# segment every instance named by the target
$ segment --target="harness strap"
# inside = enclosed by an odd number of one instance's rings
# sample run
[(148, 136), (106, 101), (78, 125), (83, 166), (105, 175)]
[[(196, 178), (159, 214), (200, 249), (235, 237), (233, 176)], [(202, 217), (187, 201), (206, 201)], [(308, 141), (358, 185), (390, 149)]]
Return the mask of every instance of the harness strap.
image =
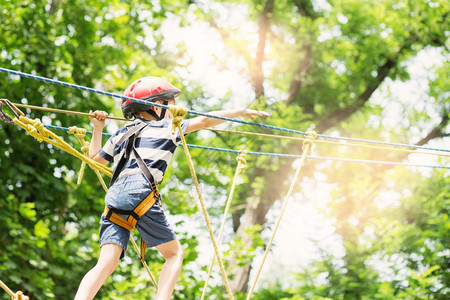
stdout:
[[(158, 200), (159, 196), (159, 192), (157, 190), (151, 192), (145, 199), (141, 201), (139, 205), (133, 210), (122, 210), (114, 208), (110, 208), (106, 206), (104, 212), (104, 216), (109, 219), (118, 219), (118, 225), (130, 231), (135, 227), (137, 222), (154, 204)], [(122, 217), (118, 215), (120, 214), (129, 215), (128, 219), (126, 220)]]
[[(138, 221), (154, 204), (159, 198), (159, 191), (155, 188), (145, 199), (141, 201), (139, 205), (132, 211), (128, 210), (123, 210), (112, 208), (106, 206), (103, 214), (106, 218), (115, 224), (131, 232), (135, 228)], [(141, 238), (141, 243), (140, 260), (144, 261), (145, 257), (145, 253), (146, 245), (145, 241)], [(117, 214), (125, 214), (130, 216), (126, 219)]]
[[(137, 151), (134, 144), (136, 136), (138, 136), (140, 132), (148, 123), (142, 122), (128, 130), (120, 139), (117, 143), (120, 147), (127, 139), (128, 142), (125, 150), (117, 166), (114, 171), (110, 184), (111, 187), (117, 179), (120, 173), (123, 169), (126, 163), (130, 158), (131, 151), (133, 151), (138, 165), (144, 175), (151, 185), (152, 191), (145, 199), (141, 201), (137, 207), (132, 210), (122, 210), (105, 206), (104, 215), (106, 218), (115, 224), (131, 232), (135, 228), (138, 221), (154, 204), (159, 199), (160, 195), (154, 178), (146, 164)], [(141, 237), (141, 243), (140, 260), (144, 263), (146, 244), (145, 242)], [(129, 215), (126, 220), (118, 214)]]
[(153, 176), (144, 161), (141, 157), (137, 151), (135, 147), (133, 147), (133, 152), (135, 156), (137, 164), (151, 185), (153, 191), (154, 190), (155, 190), (157, 186)]
[(141, 262), (144, 262), (145, 260), (146, 242), (145, 244), (145, 241), (142, 239), (141, 238), (140, 253), (141, 253), (140, 258)]
[(148, 124), (145, 122), (141, 122), (140, 124), (132, 126), (132, 125), (128, 127), (132, 127), (128, 129), (128, 130), (121, 138), (117, 143), (119, 146), (123, 144), (130, 136), (136, 133), (145, 127)]
[(144, 122), (140, 123), (140, 124), (133, 127), (126, 132), (121, 138), (118, 142), (119, 147), (128, 139), (128, 143), (126, 149), (123, 154), (117, 166), (114, 171), (110, 182), (110, 186), (112, 186), (117, 179), (120, 173), (123, 169), (126, 163), (129, 159), (131, 157), (129, 157), (131, 152), (134, 147), (134, 142), (136, 135), (148, 124)]

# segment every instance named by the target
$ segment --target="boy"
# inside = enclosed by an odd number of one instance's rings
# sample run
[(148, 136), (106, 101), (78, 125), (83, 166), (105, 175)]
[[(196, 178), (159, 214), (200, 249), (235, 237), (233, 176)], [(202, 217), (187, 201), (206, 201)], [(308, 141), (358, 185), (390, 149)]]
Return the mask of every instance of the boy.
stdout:
[[(122, 110), (126, 118), (135, 118), (134, 123), (116, 131), (102, 148), (102, 133), (108, 113), (101, 111), (94, 111), (95, 117), (90, 117), (93, 127), (93, 134), (89, 151), (89, 157), (104, 165), (114, 162), (114, 172), (110, 188), (105, 198), (105, 203), (108, 210), (117, 213), (119, 220), (127, 220), (141, 203), (149, 198), (155, 202), (142, 216), (137, 216), (135, 226), (148, 247), (155, 247), (165, 259), (165, 263), (160, 273), (156, 300), (170, 299), (181, 270), (183, 258), (183, 249), (170, 225), (160, 204), (161, 199), (156, 186), (161, 182), (175, 150), (181, 140), (180, 135), (221, 124), (226, 121), (201, 116), (181, 122), (182, 133), (171, 134), (171, 113), (163, 108), (141, 104), (128, 100), (122, 100)], [(106, 214), (101, 217), (100, 240), (101, 250), (97, 264), (83, 277), (74, 300), (93, 299), (108, 276), (112, 274), (126, 250), (131, 231), (112, 221), (111, 215)], [(167, 105), (175, 105), (175, 98), (182, 92), (164, 79), (156, 77), (144, 77), (133, 82), (124, 92), (126, 96)], [(230, 118), (244, 116), (252, 119), (256, 116), (271, 116), (266, 112), (247, 109), (237, 109), (210, 112), (215, 115)]]

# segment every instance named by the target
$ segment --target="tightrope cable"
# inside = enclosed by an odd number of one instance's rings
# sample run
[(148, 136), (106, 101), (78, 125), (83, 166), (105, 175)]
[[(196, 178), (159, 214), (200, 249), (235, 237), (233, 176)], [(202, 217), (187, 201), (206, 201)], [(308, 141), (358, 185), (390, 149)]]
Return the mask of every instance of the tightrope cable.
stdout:
[[(450, 169), (450, 166), (430, 165), (424, 165), (395, 162), (384, 161), (372, 160), (354, 159), (346, 158), (326, 157), (316, 156), (307, 156), (308, 159), (324, 160), (341, 161), (345, 162), (366, 163), (376, 164), (395, 165), (412, 167), (416, 167), (437, 168)], [(267, 156), (277, 157), (294, 158), (301, 158), (301, 155), (289, 154), (272, 153), (264, 152), (256, 152), (248, 151), (247, 153), (248, 155)], [(239, 153), (239, 150), (228, 149), (206, 146), (199, 145), (189, 144), (189, 147), (207, 150), (223, 152), (232, 153)]]
[[(115, 93), (107, 92), (100, 90), (79, 85), (48, 78), (31, 74), (0, 67), (1, 72), (22, 77), (41, 81), (47, 83), (63, 86), (98, 94), (131, 101), (146, 105), (159, 107), (167, 109), (170, 108), (165, 105), (125, 96)], [(236, 119), (223, 117), (207, 113), (200, 112), (192, 110), (186, 110), (189, 114), (208, 117), (248, 125), (274, 130), (306, 136), (306, 132), (269, 125)], [(450, 152), (450, 149), (440, 149), (431, 147), (387, 142), (345, 137), (338, 137), (320, 134), (316, 137), (327, 139), (349, 141), (369, 143), (374, 144), (385, 145), (415, 149), (431, 150), (436, 151)]]
[[(397, 151), (418, 154), (422, 154), (444, 156), (450, 156), (450, 153), (446, 153), (434, 152), (437, 150), (433, 150), (433, 152), (427, 151), (423, 151), (412, 149), (396, 148), (389, 146), (379, 146), (362, 144), (343, 142), (339, 141), (325, 140), (316, 140), (316, 143), (332, 144), (333, 145), (344, 146), (357, 147), (382, 150)], [(303, 141), (306, 139), (304, 138), (278, 135), (258, 133), (241, 131), (220, 129), (212, 128), (208, 128), (208, 130), (215, 132), (229, 133), (236, 134), (254, 136), (271, 138), (278, 139), (285, 139), (297, 141)]]
[[(356, 159), (344, 158), (328, 157), (318, 156), (307, 156), (308, 159), (337, 161), (359, 163), (379, 164), (390, 165), (394, 165), (410, 167), (429, 168), (433, 168), (450, 169), (450, 166), (434, 165), (424, 165), (407, 163), (373, 160)], [(301, 155), (276, 153), (247, 151), (247, 155), (264, 156), (278, 157), (287, 158), (293, 158), (297, 159), (302, 157)], [(238, 154), (242, 151), (239, 150), (229, 149), (207, 146), (191, 144), (187, 144), (189, 148), (194, 148), (221, 152)], [(70, 129), (63, 127), (51, 125), (43, 125), (48, 128), (52, 129), (68, 131)], [(111, 134), (103, 133), (104, 136), (111, 136)], [(87, 131), (86, 134), (92, 134), (92, 131)]]

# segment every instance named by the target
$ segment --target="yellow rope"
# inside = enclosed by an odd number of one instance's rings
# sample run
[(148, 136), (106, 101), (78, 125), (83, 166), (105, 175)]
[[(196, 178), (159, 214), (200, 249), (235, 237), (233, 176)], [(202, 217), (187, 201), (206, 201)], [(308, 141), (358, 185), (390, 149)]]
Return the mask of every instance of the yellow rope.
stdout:
[(254, 281), (248, 294), (246, 300), (251, 299), (252, 294), (256, 285), (257, 281), (262, 269), (267, 256), (269, 252), (275, 236), (277, 230), (280, 224), (283, 215), (287, 205), (298, 179), (301, 170), (304, 164), (307, 155), (310, 155), (312, 146), (317, 135), (315, 132), (311, 131), (307, 133), (307, 136), (302, 148), (303, 151), (299, 166), (297, 169), (286, 196), (279, 216), (271, 237), (267, 246), (261, 263), (257, 271)]
[(18, 291), (15, 293), (2, 281), (0, 279), (0, 286), (10, 295), (12, 300), (29, 300), (29, 297), (24, 295), (22, 291)]
[[(176, 133), (175, 132), (175, 129), (181, 126), (181, 122), (183, 121), (184, 117), (187, 113), (187, 109), (183, 107), (174, 105), (169, 105), (169, 110), (171, 113), (173, 118), (172, 121), (172, 134)], [(182, 135), (182, 131), (180, 129), (180, 135)]]
[[(394, 146), (385, 146), (369, 145), (353, 143), (323, 140), (316, 140), (317, 143), (334, 144), (334, 145), (359, 147), (373, 149), (388, 150), (412, 153), (431, 155), (446, 156), (450, 156), (450, 153), (446, 153), (436, 150), (429, 150), (429, 151), (398, 148)], [(306, 138), (300, 138), (296, 137), (268, 134), (237, 131), (228, 130), (220, 129), (208, 128), (208, 130), (212, 131), (255, 136), (266, 137), (281, 139), (287, 139), (300, 141), (304, 141)], [(85, 116), (94, 116), (94, 114), (85, 113), (72, 111), (35, 106), (15, 103), (10, 103), (16, 106), (38, 110), (69, 114)], [(107, 118), (115, 120), (124, 121), (133, 121), (128, 119), (118, 117), (108, 116)], [(23, 115), (23, 112), (18, 111)]]
[(13, 119), (14, 123), (26, 130), (28, 134), (29, 134), (35, 138), (40, 142), (45, 141), (57, 147), (74, 156), (87, 163), (91, 168), (96, 169), (104, 173), (110, 177), (112, 177), (112, 170), (109, 168), (87, 157), (80, 153), (64, 141), (58, 136), (52, 132), (45, 128), (39, 119), (34, 120), (34, 121), (24, 116), (20, 116), (19, 119), (15, 118)]
[[(18, 107), (29, 108), (31, 109), (59, 113), (71, 114), (73, 115), (88, 116), (95, 117), (95, 115), (94, 114), (71, 111), (58, 109), (41, 107), (37, 106), (28, 105), (15, 103), (10, 103)], [(119, 117), (109, 116), (106, 118), (110, 119), (122, 121), (133, 121), (131, 120)]]
[[(209, 233), (220, 268), (225, 287), (228, 293), (229, 299), (234, 299), (228, 280), (223, 263), (218, 247), (217, 243), (214, 236), (208, 213), (206, 209), (204, 201), (201, 193), (200, 188), (188, 147), (180, 124), (182, 119), (177, 118), (176, 121), (174, 117), (173, 123), (178, 129), (179, 131), (183, 147), (185, 154), (194, 183), (199, 199)], [(182, 109), (180, 109), (176, 106), (168, 107), (173, 116), (177, 115), (178, 117), (181, 113)]]
[[(149, 275), (152, 282), (154, 286), (158, 289), (158, 285), (155, 278), (152, 273), (146, 262), (141, 260), (146, 270)], [(133, 237), (130, 234), (130, 240), (132, 243), (134, 248), (138, 255), (138, 257), (142, 257), (141, 256), (140, 250)]]
[[(81, 151), (83, 152), (84, 156), (88, 157), (89, 155), (89, 143), (85, 141), (84, 137), (85, 137), (86, 133), (86, 129), (79, 128), (75, 126), (71, 126), (73, 127), (69, 127), (68, 133), (70, 134), (74, 134), (78, 139), (82, 146)], [(86, 162), (83, 161), (78, 175), (77, 184), (78, 188), (80, 186), (82, 178), (84, 173)]]
[[(89, 155), (89, 142), (85, 141), (86, 129), (75, 127), (77, 126), (71, 126), (73, 127), (69, 127), (68, 133), (73, 134), (77, 137), (80, 142), (82, 146), (81, 151), (83, 152), (84, 156), (88, 157)], [(83, 161), (80, 170), (78, 177), (77, 184), (78, 188), (80, 186), (82, 178), (84, 173), (86, 162)], [(94, 169), (95, 172), (104, 190), (107, 192), (107, 187), (105, 183), (98, 170)]]
[[(242, 151), (236, 159), (238, 162), (230, 191), (228, 199), (226, 203), (221, 225), (219, 231), (217, 239), (217, 244), (220, 244), (228, 213), (231, 205), (238, 176), (247, 168), (246, 159), (247, 151)], [(205, 298), (206, 294), (206, 290), (208, 286), (208, 282), (211, 275), (212, 270), (216, 257), (215, 253), (213, 255), (205, 282), (201, 298), (201, 300)]]
[[(450, 153), (446, 153), (435, 150), (426, 151), (422, 150), (416, 150), (384, 146), (369, 145), (353, 143), (324, 140), (317, 140), (314, 142), (318, 143), (331, 144), (342, 146), (349, 146), (383, 150), (396, 151), (411, 153), (432, 155), (445, 156), (450, 156)], [(257, 133), (240, 131), (229, 130), (210, 128), (208, 130), (216, 132), (220, 132), (244, 135), (266, 137), (280, 139), (286, 139), (298, 141), (304, 141), (305, 138), (294, 137), (290, 136), (284, 136), (268, 134)]]
[[(24, 116), (20, 116), (19, 119), (15, 118), (13, 119), (14, 123), (27, 131), (30, 135), (34, 137), (40, 142), (45, 141), (53, 145), (78, 158), (95, 170), (100, 181), (105, 191), (107, 192), (107, 187), (98, 171), (101, 171), (111, 178), (112, 176), (112, 170), (109, 168), (87, 157), (85, 150), (89, 147), (87, 143), (85, 143), (82, 149), (85, 155), (80, 153), (64, 141), (58, 136), (49, 130), (45, 128), (39, 119), (34, 120), (34, 121)], [(83, 136), (84, 129), (80, 129), (72, 128), (72, 130), (79, 139)], [(144, 260), (143, 264), (149, 275), (156, 287), (154, 277)], [(131, 235), (130, 238), (134, 241)]]

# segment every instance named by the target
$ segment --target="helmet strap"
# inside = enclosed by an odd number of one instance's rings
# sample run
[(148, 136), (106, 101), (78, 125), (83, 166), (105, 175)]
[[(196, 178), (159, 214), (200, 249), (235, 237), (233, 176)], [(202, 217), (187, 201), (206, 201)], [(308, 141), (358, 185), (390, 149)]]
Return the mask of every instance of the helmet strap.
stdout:
[(157, 120), (160, 120), (160, 116), (156, 114), (157, 113), (152, 110), (152, 109), (148, 109), (150, 110), (147, 110), (147, 114), (148, 113), (152, 116)]
[[(147, 112), (152, 116), (158, 121), (164, 119), (166, 112), (167, 109), (162, 107), (161, 114), (159, 115), (154, 111), (151, 109), (150, 108)], [(167, 100), (163, 100), (163, 105), (166, 105), (167, 107), (168, 102)]]

